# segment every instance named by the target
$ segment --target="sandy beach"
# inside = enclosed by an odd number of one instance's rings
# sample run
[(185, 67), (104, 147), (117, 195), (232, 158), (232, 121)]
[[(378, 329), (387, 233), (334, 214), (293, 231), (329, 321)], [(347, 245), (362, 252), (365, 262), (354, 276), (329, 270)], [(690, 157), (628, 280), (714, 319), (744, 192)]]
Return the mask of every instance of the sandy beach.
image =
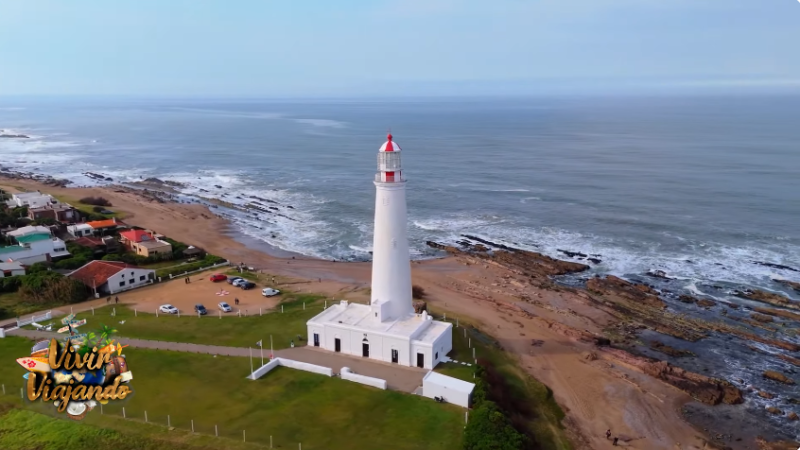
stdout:
[[(582, 296), (570, 290), (543, 289), (522, 281), (511, 270), (496, 264), (481, 264), (468, 257), (451, 256), (445, 258), (411, 263), (413, 282), (426, 290), (429, 308), (462, 318), (490, 332), (506, 350), (517, 356), (521, 365), (529, 374), (549, 386), (566, 414), (565, 423), (576, 449), (604, 449), (613, 447), (604, 435), (607, 428), (620, 437), (624, 448), (660, 450), (711, 448), (703, 435), (684, 420), (680, 413), (681, 406), (693, 399), (687, 394), (598, 351), (592, 343), (573, 338), (574, 330), (598, 334), (613, 319), (607, 313), (588, 304)], [(370, 263), (347, 263), (304, 258), (277, 258), (235, 240), (225, 219), (217, 217), (204, 206), (195, 204), (161, 203), (148, 200), (132, 192), (120, 192), (115, 188), (63, 188), (48, 186), (28, 180), (1, 178), (0, 185), (5, 189), (37, 190), (73, 200), (88, 196), (103, 196), (113, 204), (112, 210), (124, 213), (124, 222), (153, 230), (237, 262), (241, 262), (280, 277), (279, 284), (292, 286), (295, 291), (315, 292), (356, 301), (368, 301), (366, 290), (370, 282)], [(178, 280), (157, 295), (151, 293), (161, 286), (144, 288), (121, 296), (121, 302), (151, 308), (165, 300), (165, 291), (173, 304), (188, 307), (201, 295), (207, 307), (212, 306), (213, 289), (220, 289), (206, 280), (199, 280), (188, 287)], [(251, 308), (270, 307), (277, 300), (263, 299), (254, 292), (236, 293)], [(535, 302), (521, 302), (521, 293)], [(105, 299), (92, 301), (104, 305)]]

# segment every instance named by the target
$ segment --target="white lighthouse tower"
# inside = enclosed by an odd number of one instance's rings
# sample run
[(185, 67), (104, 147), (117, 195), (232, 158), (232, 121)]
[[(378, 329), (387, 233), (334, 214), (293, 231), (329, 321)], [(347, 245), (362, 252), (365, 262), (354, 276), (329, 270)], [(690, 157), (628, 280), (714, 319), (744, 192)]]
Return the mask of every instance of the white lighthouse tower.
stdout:
[(375, 177), (376, 195), (373, 248), (371, 303), (379, 313), (378, 317), (381, 322), (406, 316), (413, 313), (410, 262), (407, 233), (406, 181), (403, 176), (401, 161), (401, 149), (392, 139), (392, 135), (388, 133), (387, 140), (378, 151), (378, 172)]
[(412, 305), (411, 272), (407, 232), (406, 185), (401, 163), (401, 150), (390, 133), (378, 153), (378, 172), (375, 176), (376, 200), (373, 252), (371, 298), (369, 305), (352, 303), (344, 300), (332, 305), (307, 322), (309, 345), (333, 351), (409, 366), (431, 369), (452, 350), (452, 324), (433, 320), (426, 312), (416, 314)]

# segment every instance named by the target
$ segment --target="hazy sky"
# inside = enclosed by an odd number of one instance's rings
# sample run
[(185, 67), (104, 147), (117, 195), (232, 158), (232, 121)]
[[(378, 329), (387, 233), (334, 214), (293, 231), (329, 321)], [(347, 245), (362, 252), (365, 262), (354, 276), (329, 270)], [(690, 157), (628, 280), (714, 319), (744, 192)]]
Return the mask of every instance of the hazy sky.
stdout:
[(557, 86), (609, 88), (642, 84), (704, 87), (745, 85), (800, 86), (800, 2), (793, 0), (291, 0), (0, 0), (0, 94), (256, 95), (402, 94), (503, 92)]

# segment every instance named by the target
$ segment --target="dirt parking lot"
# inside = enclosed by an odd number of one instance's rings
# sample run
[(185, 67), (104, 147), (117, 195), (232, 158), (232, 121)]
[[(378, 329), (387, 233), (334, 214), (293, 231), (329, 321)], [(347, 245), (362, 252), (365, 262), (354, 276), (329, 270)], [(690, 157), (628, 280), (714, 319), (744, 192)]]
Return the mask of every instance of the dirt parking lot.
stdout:
[[(201, 303), (212, 313), (218, 310), (217, 304), (222, 301), (228, 302), (235, 312), (237, 308), (233, 299), (238, 298), (240, 302), (238, 308), (251, 314), (258, 313), (259, 308), (266, 309), (273, 308), (280, 303), (281, 296), (266, 298), (260, 292), (265, 287), (273, 287), (256, 281), (256, 287), (249, 290), (243, 290), (224, 281), (220, 282), (210, 282), (209, 277), (216, 272), (210, 271), (193, 274), (190, 278), (190, 283), (184, 283), (182, 278), (156, 284), (117, 294), (121, 304), (126, 304), (134, 307), (139, 311), (154, 313), (159, 306), (167, 303), (173, 305), (183, 313), (193, 313), (195, 304)], [(228, 294), (218, 295), (221, 291)]]

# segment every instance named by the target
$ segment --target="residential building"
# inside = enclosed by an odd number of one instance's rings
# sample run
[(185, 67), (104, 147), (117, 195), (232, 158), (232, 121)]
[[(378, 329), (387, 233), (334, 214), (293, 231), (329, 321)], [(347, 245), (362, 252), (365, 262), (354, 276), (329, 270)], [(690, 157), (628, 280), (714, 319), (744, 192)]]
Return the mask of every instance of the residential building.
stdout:
[(172, 246), (167, 242), (159, 239), (159, 236), (148, 230), (138, 230), (131, 230), (120, 232), (120, 242), (126, 247), (138, 255), (146, 257), (158, 255), (172, 255)]
[(49, 232), (45, 233), (31, 233), (23, 236), (14, 237), (18, 245), (4, 247), (0, 247), (0, 261), (11, 262), (16, 262), (25, 265), (29, 265), (39, 262), (50, 261), (55, 258), (69, 256), (65, 243), (61, 239), (52, 237)]
[(77, 238), (91, 236), (94, 234), (95, 229), (91, 225), (85, 223), (72, 225), (67, 226), (67, 232), (71, 235)]
[(28, 219), (35, 220), (50, 219), (58, 222), (69, 223), (73, 223), (79, 220), (79, 213), (70, 204), (60, 203), (28, 208)]
[(112, 233), (117, 230), (118, 227), (125, 226), (125, 224), (121, 222), (117, 221), (116, 217), (111, 219), (103, 220), (86, 222), (86, 225), (90, 226), (95, 230), (96, 234), (107, 234), (110, 232)]
[(8, 231), (7, 235), (15, 238), (32, 234), (51, 234), (50, 228), (43, 226), (25, 226), (9, 232)]
[(197, 258), (202, 257), (207, 253), (201, 248), (198, 248), (193, 246), (190, 246), (184, 250), (183, 251), (183, 255), (187, 257), (193, 258)]
[(24, 267), (20, 264), (16, 262), (6, 263), (0, 261), (0, 278), (9, 277), (14, 276), (25, 275), (26, 271)]
[(8, 203), (10, 207), (22, 207), (37, 208), (49, 205), (56, 205), (61, 203), (58, 200), (47, 194), (44, 194), (39, 191), (34, 192), (29, 192), (13, 194)]
[(67, 276), (80, 281), (99, 295), (109, 295), (151, 284), (155, 278), (155, 270), (145, 269), (120, 262), (96, 260), (88, 263)]

